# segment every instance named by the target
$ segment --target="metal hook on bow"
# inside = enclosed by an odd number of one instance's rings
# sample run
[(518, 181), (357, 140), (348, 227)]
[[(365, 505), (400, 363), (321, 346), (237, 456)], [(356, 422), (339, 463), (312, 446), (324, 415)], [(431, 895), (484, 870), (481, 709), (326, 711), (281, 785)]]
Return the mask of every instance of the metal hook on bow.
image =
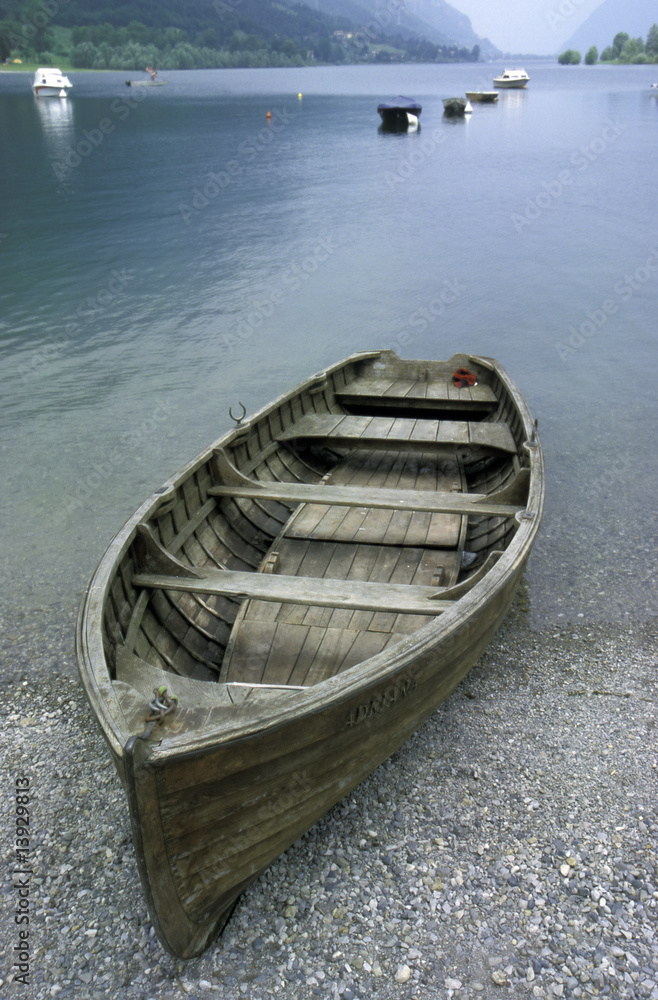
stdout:
[(236, 426), (239, 426), (246, 415), (246, 409), (243, 404), (239, 400), (239, 404), (243, 411), (240, 417), (234, 416), (232, 412), (232, 407), (229, 407), (229, 415), (234, 422), (235, 420)]

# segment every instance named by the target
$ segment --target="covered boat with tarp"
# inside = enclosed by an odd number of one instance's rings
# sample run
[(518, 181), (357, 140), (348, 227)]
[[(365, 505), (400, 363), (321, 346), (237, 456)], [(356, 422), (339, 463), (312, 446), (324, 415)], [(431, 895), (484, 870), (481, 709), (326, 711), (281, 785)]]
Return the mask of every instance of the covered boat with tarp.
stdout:
[(402, 96), (398, 96), (395, 100), (390, 103), (381, 103), (376, 107), (384, 125), (388, 127), (407, 127), (410, 125), (418, 125), (418, 120), (422, 110), (422, 106), (416, 101), (410, 98)]

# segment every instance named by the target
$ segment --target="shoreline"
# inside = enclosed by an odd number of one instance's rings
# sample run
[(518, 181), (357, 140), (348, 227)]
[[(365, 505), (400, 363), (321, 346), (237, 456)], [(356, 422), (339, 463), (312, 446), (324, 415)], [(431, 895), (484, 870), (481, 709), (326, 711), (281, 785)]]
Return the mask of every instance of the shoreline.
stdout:
[[(75, 670), (72, 646), (73, 607), (62, 608), (60, 629), (35, 640), (31, 621), (26, 620), (5, 668), (2, 768), (7, 788), (27, 779), (31, 794), (28, 963), (31, 1000), (59, 997), (168, 1000), (181, 995), (228, 1000), (284, 995), (288, 998), (464, 998), (604, 996), (658, 1000), (658, 672), (655, 667), (656, 621), (530, 628), (522, 589), (499, 634), (459, 688), (400, 750), (327, 814), (244, 892), (222, 935), (201, 958), (181, 963), (164, 952), (153, 933), (137, 873), (124, 794), (87, 704)], [(7, 860), (3, 882), (1, 986), (10, 986), (16, 896)], [(13, 850), (5, 834), (5, 858)]]

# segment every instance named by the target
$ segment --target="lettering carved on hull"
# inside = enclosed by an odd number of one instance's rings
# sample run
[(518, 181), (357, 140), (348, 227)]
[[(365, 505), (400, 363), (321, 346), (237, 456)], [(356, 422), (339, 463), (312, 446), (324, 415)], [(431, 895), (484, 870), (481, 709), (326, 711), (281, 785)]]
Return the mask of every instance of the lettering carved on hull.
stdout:
[(417, 688), (417, 678), (412, 676), (407, 676), (389, 685), (381, 692), (371, 698), (368, 702), (358, 706), (351, 711), (346, 721), (344, 728), (350, 728), (385, 711)]

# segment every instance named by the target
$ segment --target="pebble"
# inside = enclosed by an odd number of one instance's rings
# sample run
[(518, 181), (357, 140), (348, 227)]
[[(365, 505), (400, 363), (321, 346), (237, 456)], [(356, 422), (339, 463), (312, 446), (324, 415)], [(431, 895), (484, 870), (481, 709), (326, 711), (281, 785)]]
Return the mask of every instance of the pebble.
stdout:
[(399, 984), (403, 984), (407, 982), (411, 977), (411, 969), (406, 965), (400, 965), (397, 969), (395, 975), (395, 981)]
[[(571, 624), (533, 628), (518, 600), (500, 632), (459, 689), (398, 752), (327, 814), (243, 893), (223, 933), (199, 959), (181, 963), (162, 950), (149, 919), (135, 860), (125, 796), (75, 676), (69, 629), (48, 631), (49, 660), (40, 655), (32, 632), (13, 645), (3, 681), (0, 760), (3, 788), (12, 789), (16, 776), (28, 776), (33, 792), (31, 915), (30, 1000), (99, 1000), (104, 996), (133, 1000), (265, 1000), (276, 995), (287, 1000), (448, 999), (448, 995), (576, 1000), (658, 1000), (658, 682), (655, 623)], [(15, 933), (8, 849), (0, 889), (0, 934), (7, 948)], [(0, 994), (11, 988), (11, 967), (0, 968)], [(57, 662), (57, 675), (43, 667)]]

